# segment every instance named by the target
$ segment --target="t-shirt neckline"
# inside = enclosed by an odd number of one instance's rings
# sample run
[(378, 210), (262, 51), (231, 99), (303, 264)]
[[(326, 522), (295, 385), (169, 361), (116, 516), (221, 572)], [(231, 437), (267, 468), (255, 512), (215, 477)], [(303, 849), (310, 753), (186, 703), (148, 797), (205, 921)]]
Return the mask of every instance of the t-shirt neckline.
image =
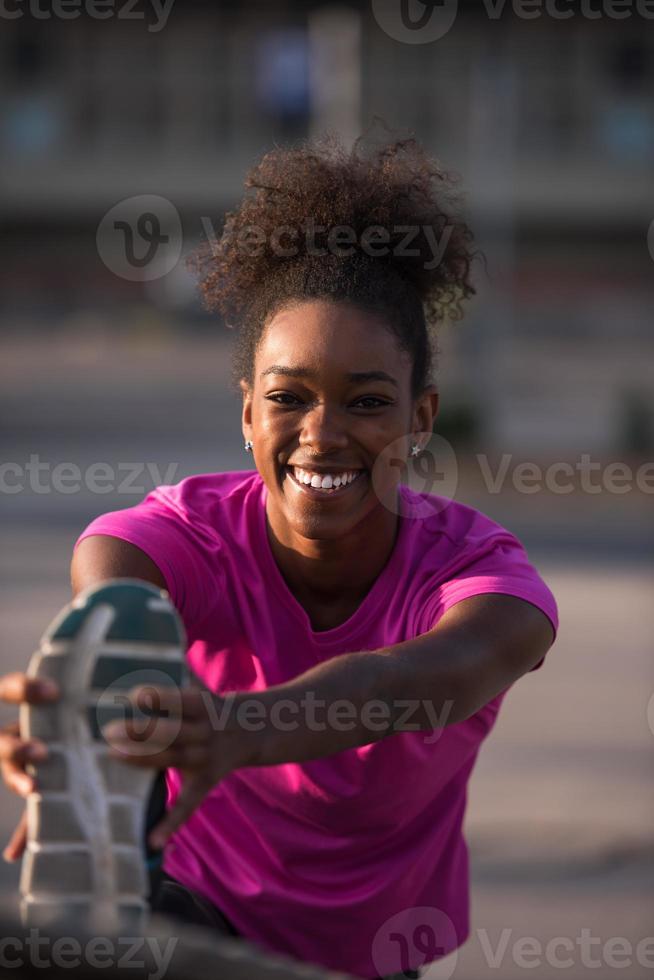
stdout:
[(384, 567), (370, 589), (357, 608), (345, 622), (328, 630), (314, 631), (308, 613), (290, 590), (276, 562), (268, 537), (266, 508), (268, 492), (265, 482), (261, 479), (257, 523), (261, 552), (267, 572), (268, 582), (289, 611), (302, 622), (307, 632), (315, 643), (322, 646), (340, 642), (366, 625), (373, 615), (378, 612), (380, 605), (379, 598), (393, 580), (396, 567), (400, 562), (409, 522), (404, 516), (405, 504), (401, 483), (398, 489), (398, 498), (400, 510), (398, 531), (393, 549)]

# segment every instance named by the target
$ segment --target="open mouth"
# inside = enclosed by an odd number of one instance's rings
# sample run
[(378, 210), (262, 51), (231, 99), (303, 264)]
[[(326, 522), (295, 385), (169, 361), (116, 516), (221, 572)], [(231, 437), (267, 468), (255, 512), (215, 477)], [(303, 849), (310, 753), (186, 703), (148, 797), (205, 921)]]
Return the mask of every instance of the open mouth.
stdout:
[(354, 470), (329, 474), (315, 474), (290, 466), (284, 466), (285, 475), (298, 491), (315, 499), (344, 496), (355, 484), (359, 485), (365, 476), (365, 470)]

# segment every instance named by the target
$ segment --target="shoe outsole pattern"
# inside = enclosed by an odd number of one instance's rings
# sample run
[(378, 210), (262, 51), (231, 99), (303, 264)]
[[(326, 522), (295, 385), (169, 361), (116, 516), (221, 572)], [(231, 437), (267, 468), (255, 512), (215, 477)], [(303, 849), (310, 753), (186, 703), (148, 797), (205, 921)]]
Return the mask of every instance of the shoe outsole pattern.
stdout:
[[(21, 705), (20, 728), (22, 738), (39, 738), (48, 744), (48, 759), (28, 769), (36, 778), (36, 791), (27, 798), (27, 842), (20, 878), (21, 912), (25, 925), (46, 926), (64, 918), (96, 930), (142, 930), (147, 920), (149, 883), (144, 850), (146, 805), (157, 773), (152, 769), (133, 767), (111, 757), (100, 729), (112, 719), (137, 718), (125, 695), (135, 685), (171, 686), (179, 690), (189, 682), (185, 662), (185, 629), (166, 592), (143, 581), (125, 578), (109, 580), (81, 592), (50, 624), (28, 666), (28, 676), (55, 679), (62, 693), (58, 701), (45, 705)], [(144, 712), (145, 725), (153, 718)]]

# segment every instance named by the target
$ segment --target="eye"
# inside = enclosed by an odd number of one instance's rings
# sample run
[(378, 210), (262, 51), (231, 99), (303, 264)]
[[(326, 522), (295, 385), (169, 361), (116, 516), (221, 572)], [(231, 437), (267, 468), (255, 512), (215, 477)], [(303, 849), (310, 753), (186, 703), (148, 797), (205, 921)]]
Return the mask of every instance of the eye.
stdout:
[[(299, 397), (287, 392), (275, 392), (264, 397), (267, 399), (285, 407), (292, 407), (300, 402)], [(354, 406), (360, 406), (366, 409), (373, 409), (390, 405), (394, 403), (387, 400), (379, 398), (375, 396), (363, 396), (354, 402)]]
[[(297, 397), (286, 392), (280, 392), (265, 396), (266, 400), (270, 400), (278, 404), (287, 406), (288, 405), (292, 405), (294, 401), (298, 401)], [(291, 399), (291, 401), (282, 401), (282, 399)]]
[(365, 408), (370, 408), (383, 407), (392, 404), (392, 403), (386, 400), (378, 398), (374, 396), (365, 396), (359, 399), (358, 399), (357, 403), (368, 402), (373, 402), (377, 404), (362, 406)]

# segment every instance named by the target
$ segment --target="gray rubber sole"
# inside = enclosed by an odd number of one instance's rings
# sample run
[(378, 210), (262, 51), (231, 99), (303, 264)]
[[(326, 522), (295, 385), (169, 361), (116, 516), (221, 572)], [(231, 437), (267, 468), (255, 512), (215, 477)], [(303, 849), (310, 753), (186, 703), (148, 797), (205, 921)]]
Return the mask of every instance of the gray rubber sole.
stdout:
[(147, 725), (153, 721), (144, 712), (134, 715), (125, 695), (134, 685), (172, 686), (179, 690), (188, 683), (185, 662), (186, 641), (183, 625), (166, 592), (138, 579), (112, 579), (82, 592), (51, 622), (28, 666), (28, 676), (54, 678), (63, 693), (61, 699), (49, 705), (21, 705), (20, 728), (22, 738), (36, 737), (47, 743), (50, 757), (30, 770), (36, 777), (38, 789), (27, 798), (27, 845), (20, 878), (21, 912), (25, 926), (49, 926), (60, 920), (77, 921), (83, 928), (113, 932), (143, 929), (147, 920), (149, 883), (144, 848), (146, 806), (156, 774), (154, 769), (135, 768), (110, 757), (100, 729), (111, 720), (132, 717)]

